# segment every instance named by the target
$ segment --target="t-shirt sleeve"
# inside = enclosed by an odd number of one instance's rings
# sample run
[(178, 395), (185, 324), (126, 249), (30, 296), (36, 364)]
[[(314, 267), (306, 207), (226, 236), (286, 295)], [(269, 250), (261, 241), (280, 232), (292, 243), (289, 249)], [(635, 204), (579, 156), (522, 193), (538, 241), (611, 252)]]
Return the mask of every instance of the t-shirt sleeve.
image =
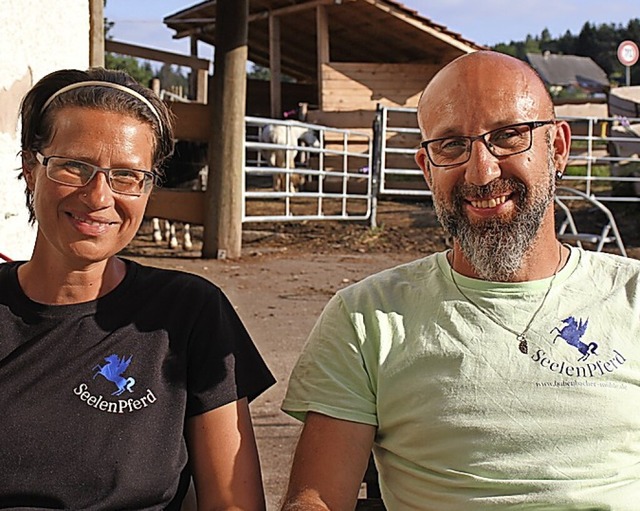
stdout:
[(336, 295), (329, 302), (313, 328), (304, 349), (291, 375), (287, 392), (282, 407), (283, 411), (300, 420), (304, 420), (307, 412), (314, 412), (340, 419), (373, 425), (377, 425), (375, 379), (373, 364), (378, 356), (374, 354), (364, 354), (362, 348), (363, 344), (361, 330), (354, 321), (353, 315), (349, 313), (340, 295)]
[(187, 416), (197, 415), (245, 397), (250, 401), (257, 397), (276, 381), (261, 356), (238, 315), (224, 293), (215, 286), (211, 286), (210, 295), (206, 300), (197, 318), (189, 340), (187, 378)]

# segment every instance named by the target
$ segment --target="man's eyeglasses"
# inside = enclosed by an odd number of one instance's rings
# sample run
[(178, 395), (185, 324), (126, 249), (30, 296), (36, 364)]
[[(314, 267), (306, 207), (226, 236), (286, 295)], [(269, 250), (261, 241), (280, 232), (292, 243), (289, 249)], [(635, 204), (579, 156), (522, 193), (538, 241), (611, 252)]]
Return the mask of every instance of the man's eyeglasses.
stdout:
[(139, 196), (150, 191), (157, 178), (155, 173), (148, 171), (132, 169), (109, 169), (96, 166), (86, 162), (58, 156), (46, 157), (36, 151), (36, 160), (45, 167), (47, 177), (52, 181), (69, 186), (80, 187), (84, 186), (90, 182), (98, 172), (104, 173), (111, 190), (119, 194), (135, 196)]
[(546, 120), (544, 121), (533, 121), (504, 126), (477, 136), (455, 136), (445, 137), (424, 141), (420, 145), (425, 149), (430, 162), (436, 167), (451, 167), (464, 164), (470, 159), (473, 141), (481, 140), (493, 156), (498, 157), (514, 155), (528, 151), (532, 146), (532, 131), (539, 127), (555, 123), (555, 120)]

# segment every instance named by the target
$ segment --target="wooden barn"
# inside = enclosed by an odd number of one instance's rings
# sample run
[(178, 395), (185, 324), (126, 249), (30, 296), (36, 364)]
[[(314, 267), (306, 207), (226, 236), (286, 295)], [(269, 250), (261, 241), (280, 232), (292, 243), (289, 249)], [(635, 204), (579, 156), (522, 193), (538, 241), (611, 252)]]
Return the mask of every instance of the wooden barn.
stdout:
[[(393, 0), (250, 0), (248, 20), (248, 60), (270, 70), (271, 81), (250, 80), (247, 86), (246, 114), (280, 118), (284, 112), (304, 104), (309, 106), (307, 120), (337, 127), (354, 128), (370, 128), (377, 103), (389, 106), (416, 106), (420, 91), (439, 68), (460, 55), (482, 49), (479, 45)], [(212, 0), (199, 3), (165, 18), (164, 23), (175, 32), (175, 38), (189, 37), (216, 46), (217, 1)]]
[[(245, 116), (282, 118), (287, 110), (298, 109), (300, 120), (337, 129), (372, 132), (377, 106), (415, 107), (424, 86), (439, 69), (457, 57), (484, 48), (394, 0), (207, 0), (165, 17), (164, 23), (175, 32), (174, 38), (190, 38), (193, 56), (199, 41), (215, 46), (215, 61), (208, 104), (175, 104), (178, 137), (186, 140), (209, 141), (209, 177), (203, 206), (204, 230), (203, 257), (239, 257), (241, 244), (244, 168)], [(335, 150), (341, 141), (325, 137), (323, 150), (335, 154), (322, 160), (325, 170), (332, 171), (333, 161), (340, 159)], [(246, 67), (249, 62), (269, 69), (269, 80), (246, 80)], [(369, 148), (349, 145), (348, 153), (363, 154)], [(406, 123), (415, 127), (415, 114)]]

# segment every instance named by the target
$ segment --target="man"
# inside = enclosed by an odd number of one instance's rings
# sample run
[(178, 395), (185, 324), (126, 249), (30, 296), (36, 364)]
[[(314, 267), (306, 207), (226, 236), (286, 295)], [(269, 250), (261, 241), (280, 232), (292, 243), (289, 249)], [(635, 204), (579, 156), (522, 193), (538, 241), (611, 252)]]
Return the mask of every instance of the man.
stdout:
[(569, 156), (570, 132), (566, 122), (554, 120), (553, 104), (541, 80), (527, 64), (499, 53), (479, 52), (460, 57), (441, 70), (426, 87), (419, 104), (418, 117), (424, 141), (415, 157), (431, 189), (438, 218), (454, 239), (454, 249), (380, 273), (337, 293), (324, 310), (293, 373), (282, 409), (305, 422), (295, 456), (284, 510), (352, 510), (372, 447), (378, 467), (383, 498), (388, 510), (514, 510), (637, 509), (640, 492), (640, 299), (640, 262), (563, 246), (555, 238), (553, 196)]

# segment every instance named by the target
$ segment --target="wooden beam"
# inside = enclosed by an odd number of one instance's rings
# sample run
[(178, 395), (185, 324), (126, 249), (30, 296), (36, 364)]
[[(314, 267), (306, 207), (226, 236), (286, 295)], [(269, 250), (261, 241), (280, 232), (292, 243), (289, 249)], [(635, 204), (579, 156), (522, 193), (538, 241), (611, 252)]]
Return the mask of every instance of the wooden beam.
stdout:
[(312, 9), (321, 5), (329, 5), (339, 3), (334, 0), (310, 0), (308, 2), (264, 11), (250, 15), (248, 18), (249, 23), (265, 19), (271, 16), (282, 16), (296, 13), (302, 11)]
[(104, 27), (104, 15), (103, 0), (89, 0), (90, 37), (89, 46), (89, 65), (92, 67), (104, 67), (104, 54), (105, 50)]
[(450, 35), (436, 29), (423, 22), (419, 21), (412, 17), (395, 9), (388, 4), (377, 0), (362, 0), (399, 19), (425, 32), (455, 48), (465, 53), (471, 53), (477, 51), (477, 49), (461, 41)]
[(150, 196), (145, 212), (145, 217), (150, 218), (155, 217), (175, 221), (190, 223), (200, 225), (204, 224), (204, 214), (205, 194), (200, 191), (181, 190), (171, 189), (156, 188)]
[(209, 60), (184, 55), (126, 43), (110, 40), (105, 40), (105, 51), (163, 62), (174, 64), (181, 66), (190, 67), (193, 69), (205, 69), (208, 71), (210, 64)]
[(167, 101), (166, 103), (169, 108), (176, 117), (175, 130), (174, 134), (176, 139), (198, 142), (208, 142), (212, 125), (211, 112), (207, 105), (201, 102), (195, 103), (188, 103)]
[(206, 194), (204, 230), (202, 256), (212, 258), (237, 258), (241, 256), (244, 177), (243, 168), (244, 158), (246, 86), (246, 71), (248, 47), (248, 24), (249, 0), (218, 0), (217, 7), (215, 66), (211, 99), (208, 103), (213, 121), (209, 146), (209, 170)]
[(280, 19), (276, 16), (269, 16), (269, 50), (270, 72), (270, 114), (272, 118), (280, 118), (282, 111), (281, 81), (282, 77), (281, 70), (281, 60)]
[(319, 110), (323, 110), (323, 65), (330, 63), (330, 52), (329, 29), (327, 12), (325, 5), (318, 5), (316, 9), (316, 34), (317, 38), (316, 42), (317, 48), (317, 73), (318, 95), (317, 101)]
[[(281, 70), (285, 63), (287, 66), (287, 74), (292, 77), (301, 80), (307, 81), (311, 80), (315, 82), (316, 78), (312, 70), (310, 73), (308, 66), (298, 65), (299, 61), (295, 59), (295, 55), (300, 55), (302, 59), (307, 60), (307, 53), (299, 53), (294, 49), (290, 48), (287, 54), (294, 56), (286, 61), (281, 57)], [(269, 46), (260, 45), (259, 43), (255, 43), (250, 47), (255, 60), (259, 60), (264, 65), (269, 65), (264, 61), (269, 60), (270, 53), (268, 47)]]
[(173, 37), (173, 39), (180, 39), (184, 37), (191, 36), (195, 36), (207, 34), (213, 34), (215, 31), (215, 20), (214, 18), (211, 25), (194, 27), (195, 28), (191, 28), (173, 29), (177, 31), (176, 32)]

